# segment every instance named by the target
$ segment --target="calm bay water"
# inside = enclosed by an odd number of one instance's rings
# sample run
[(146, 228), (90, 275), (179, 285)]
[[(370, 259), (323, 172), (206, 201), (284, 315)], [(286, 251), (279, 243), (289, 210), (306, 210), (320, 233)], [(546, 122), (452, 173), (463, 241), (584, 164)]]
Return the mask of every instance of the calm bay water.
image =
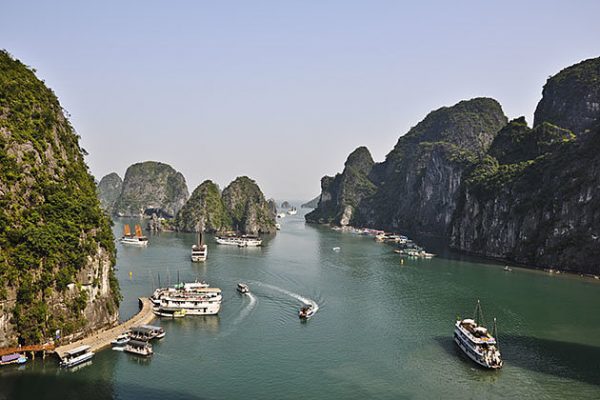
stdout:
[[(200, 265), (189, 262), (189, 250), (196, 237), (192, 234), (165, 233), (151, 237), (148, 249), (118, 247), (118, 274), (124, 296), (120, 314), (124, 320), (138, 311), (137, 297), (150, 295), (160, 276), (162, 286), (180, 280), (202, 279), (223, 290), (224, 299), (220, 315), (154, 321), (166, 328), (167, 336), (155, 345), (155, 355), (147, 361), (109, 349), (97, 354), (92, 363), (75, 371), (57, 369), (55, 359), (37, 360), (22, 367), (0, 369), (0, 399), (83, 398), (87, 400), (106, 399), (291, 399), (512, 398), (529, 399), (600, 398), (600, 284), (595, 281), (515, 268), (512, 273), (503, 272), (502, 266), (442, 255), (431, 260), (400, 260), (387, 245), (377, 244), (370, 238), (335, 232), (327, 228), (305, 225), (301, 214), (283, 219), (280, 233), (264, 242), (264, 248), (244, 249), (216, 245), (209, 237), (209, 260)], [(471, 316), (477, 298), (481, 299), (486, 320), (498, 317), (499, 339), (506, 366), (500, 371), (481, 370), (459, 352), (451, 341), (455, 316)], [(318, 302), (319, 312), (305, 324), (296, 317), (303, 297)], [(234, 289), (240, 280), (249, 284), (253, 295), (241, 296)], [(115, 234), (119, 235), (124, 222), (116, 222)]]

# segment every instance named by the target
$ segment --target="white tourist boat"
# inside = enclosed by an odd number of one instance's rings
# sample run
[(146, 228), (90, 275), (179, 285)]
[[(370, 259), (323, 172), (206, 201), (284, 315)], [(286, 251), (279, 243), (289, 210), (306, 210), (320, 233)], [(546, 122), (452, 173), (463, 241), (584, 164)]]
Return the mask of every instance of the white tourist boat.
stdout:
[(262, 239), (256, 236), (246, 235), (240, 236), (217, 236), (215, 240), (218, 244), (227, 245), (231, 245), (241, 247), (257, 247), (262, 245)]
[(148, 238), (142, 234), (141, 225), (135, 225), (135, 235), (132, 234), (129, 225), (125, 223), (124, 228), (124, 234), (122, 238), (121, 236), (120, 242), (123, 244), (144, 247), (148, 245)]
[(237, 286), (237, 291), (240, 293), (245, 294), (250, 292), (248, 285), (243, 283), (238, 283)]
[(293, 207), (287, 211), (288, 216), (289, 215), (293, 215), (297, 214), (297, 209), (294, 207)]
[(90, 351), (90, 346), (84, 345), (73, 349), (66, 352), (59, 365), (64, 368), (70, 368), (83, 363), (89, 360), (96, 354)]
[(207, 257), (208, 250), (207, 246), (204, 242), (202, 233), (199, 233), (198, 238), (198, 243), (193, 245), (191, 251), (191, 258), (192, 262), (201, 262), (206, 261)]
[(287, 213), (282, 212), (277, 214), (277, 218), (285, 218), (286, 214)]
[(131, 340), (124, 346), (124, 351), (129, 353), (146, 357), (151, 356), (153, 353), (152, 345), (146, 341), (135, 340)]
[(483, 318), (479, 300), (478, 299), (474, 319), (467, 319), (457, 320), (455, 324), (454, 336), (454, 340), (462, 351), (471, 359), (479, 365), (486, 368), (493, 369), (498, 369), (502, 367), (503, 363), (496, 338), (496, 322), (494, 318), (494, 335), (490, 334), (484, 326), (479, 325)]
[[(178, 283), (172, 287), (164, 288), (157, 288), (151, 296), (150, 298), (151, 302), (155, 305), (160, 305), (160, 300), (162, 296), (167, 295), (182, 295), (203, 294), (208, 293), (204, 289), (209, 288), (209, 284), (204, 281), (194, 281), (196, 282), (182, 283)], [(208, 292), (211, 293), (210, 289)]]
[(220, 289), (219, 289), (219, 294), (215, 296), (201, 296), (197, 295), (181, 296), (165, 296), (161, 298), (160, 303), (157, 307), (157, 312), (164, 312), (165, 309), (170, 311), (177, 310), (183, 310), (186, 316), (189, 315), (212, 315), (219, 314), (222, 298), (220, 294)]

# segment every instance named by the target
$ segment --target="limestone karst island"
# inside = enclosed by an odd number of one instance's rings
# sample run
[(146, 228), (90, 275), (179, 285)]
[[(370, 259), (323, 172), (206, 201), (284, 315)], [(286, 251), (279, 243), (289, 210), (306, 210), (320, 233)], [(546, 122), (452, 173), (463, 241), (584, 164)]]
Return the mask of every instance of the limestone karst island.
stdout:
[(536, 4), (341, 2), (318, 3), (275, 2), (103, 4), (7, 2), (0, 17), (0, 399), (148, 399), (599, 399), (600, 389), (600, 46), (599, 4), (595, 2)]

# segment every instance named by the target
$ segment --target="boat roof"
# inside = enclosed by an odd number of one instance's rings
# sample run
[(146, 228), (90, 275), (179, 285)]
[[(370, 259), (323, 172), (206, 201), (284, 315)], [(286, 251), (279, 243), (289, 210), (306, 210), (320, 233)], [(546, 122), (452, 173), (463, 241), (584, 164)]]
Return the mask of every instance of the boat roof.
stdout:
[(154, 332), (155, 329), (151, 328), (147, 326), (139, 326), (135, 327), (132, 327), (131, 330), (132, 332), (143, 333), (150, 333)]
[(153, 330), (163, 330), (163, 328), (159, 326), (149, 325), (145, 324), (147, 325), (141, 325), (142, 328), (145, 328)]
[(91, 348), (90, 347), (89, 345), (84, 345), (80, 346), (65, 352), (65, 355), (72, 355), (83, 352), (87, 351)]
[(8, 362), (16, 360), (22, 357), (22, 355), (18, 353), (16, 353), (7, 355), (1, 357), (1, 362)]
[(149, 343), (144, 341), (135, 340), (131, 340), (127, 343), (135, 347), (145, 347), (149, 346)]

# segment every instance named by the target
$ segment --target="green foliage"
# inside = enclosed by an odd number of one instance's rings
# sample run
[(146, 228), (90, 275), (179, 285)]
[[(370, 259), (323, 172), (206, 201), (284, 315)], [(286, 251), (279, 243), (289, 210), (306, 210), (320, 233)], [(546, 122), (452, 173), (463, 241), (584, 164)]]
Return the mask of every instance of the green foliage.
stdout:
[[(78, 143), (79, 138), (66, 118), (54, 93), (35, 77), (34, 73), (19, 61), (14, 60), (5, 51), (0, 53), (0, 188), (5, 194), (0, 201), (0, 266), (0, 282), (17, 290), (18, 304), (12, 312), (21, 340), (25, 343), (40, 343), (51, 327), (69, 323), (69, 317), (58, 318), (43, 300), (50, 293), (49, 289), (64, 291), (69, 283), (74, 282), (76, 273), (86, 264), (88, 256), (96, 256), (99, 245), (114, 259), (115, 249), (110, 222), (100, 209), (94, 182), (83, 160), (83, 152)], [(113, 289), (114, 301), (118, 305), (118, 283)], [(85, 306), (81, 294), (77, 301), (77, 310)]]

